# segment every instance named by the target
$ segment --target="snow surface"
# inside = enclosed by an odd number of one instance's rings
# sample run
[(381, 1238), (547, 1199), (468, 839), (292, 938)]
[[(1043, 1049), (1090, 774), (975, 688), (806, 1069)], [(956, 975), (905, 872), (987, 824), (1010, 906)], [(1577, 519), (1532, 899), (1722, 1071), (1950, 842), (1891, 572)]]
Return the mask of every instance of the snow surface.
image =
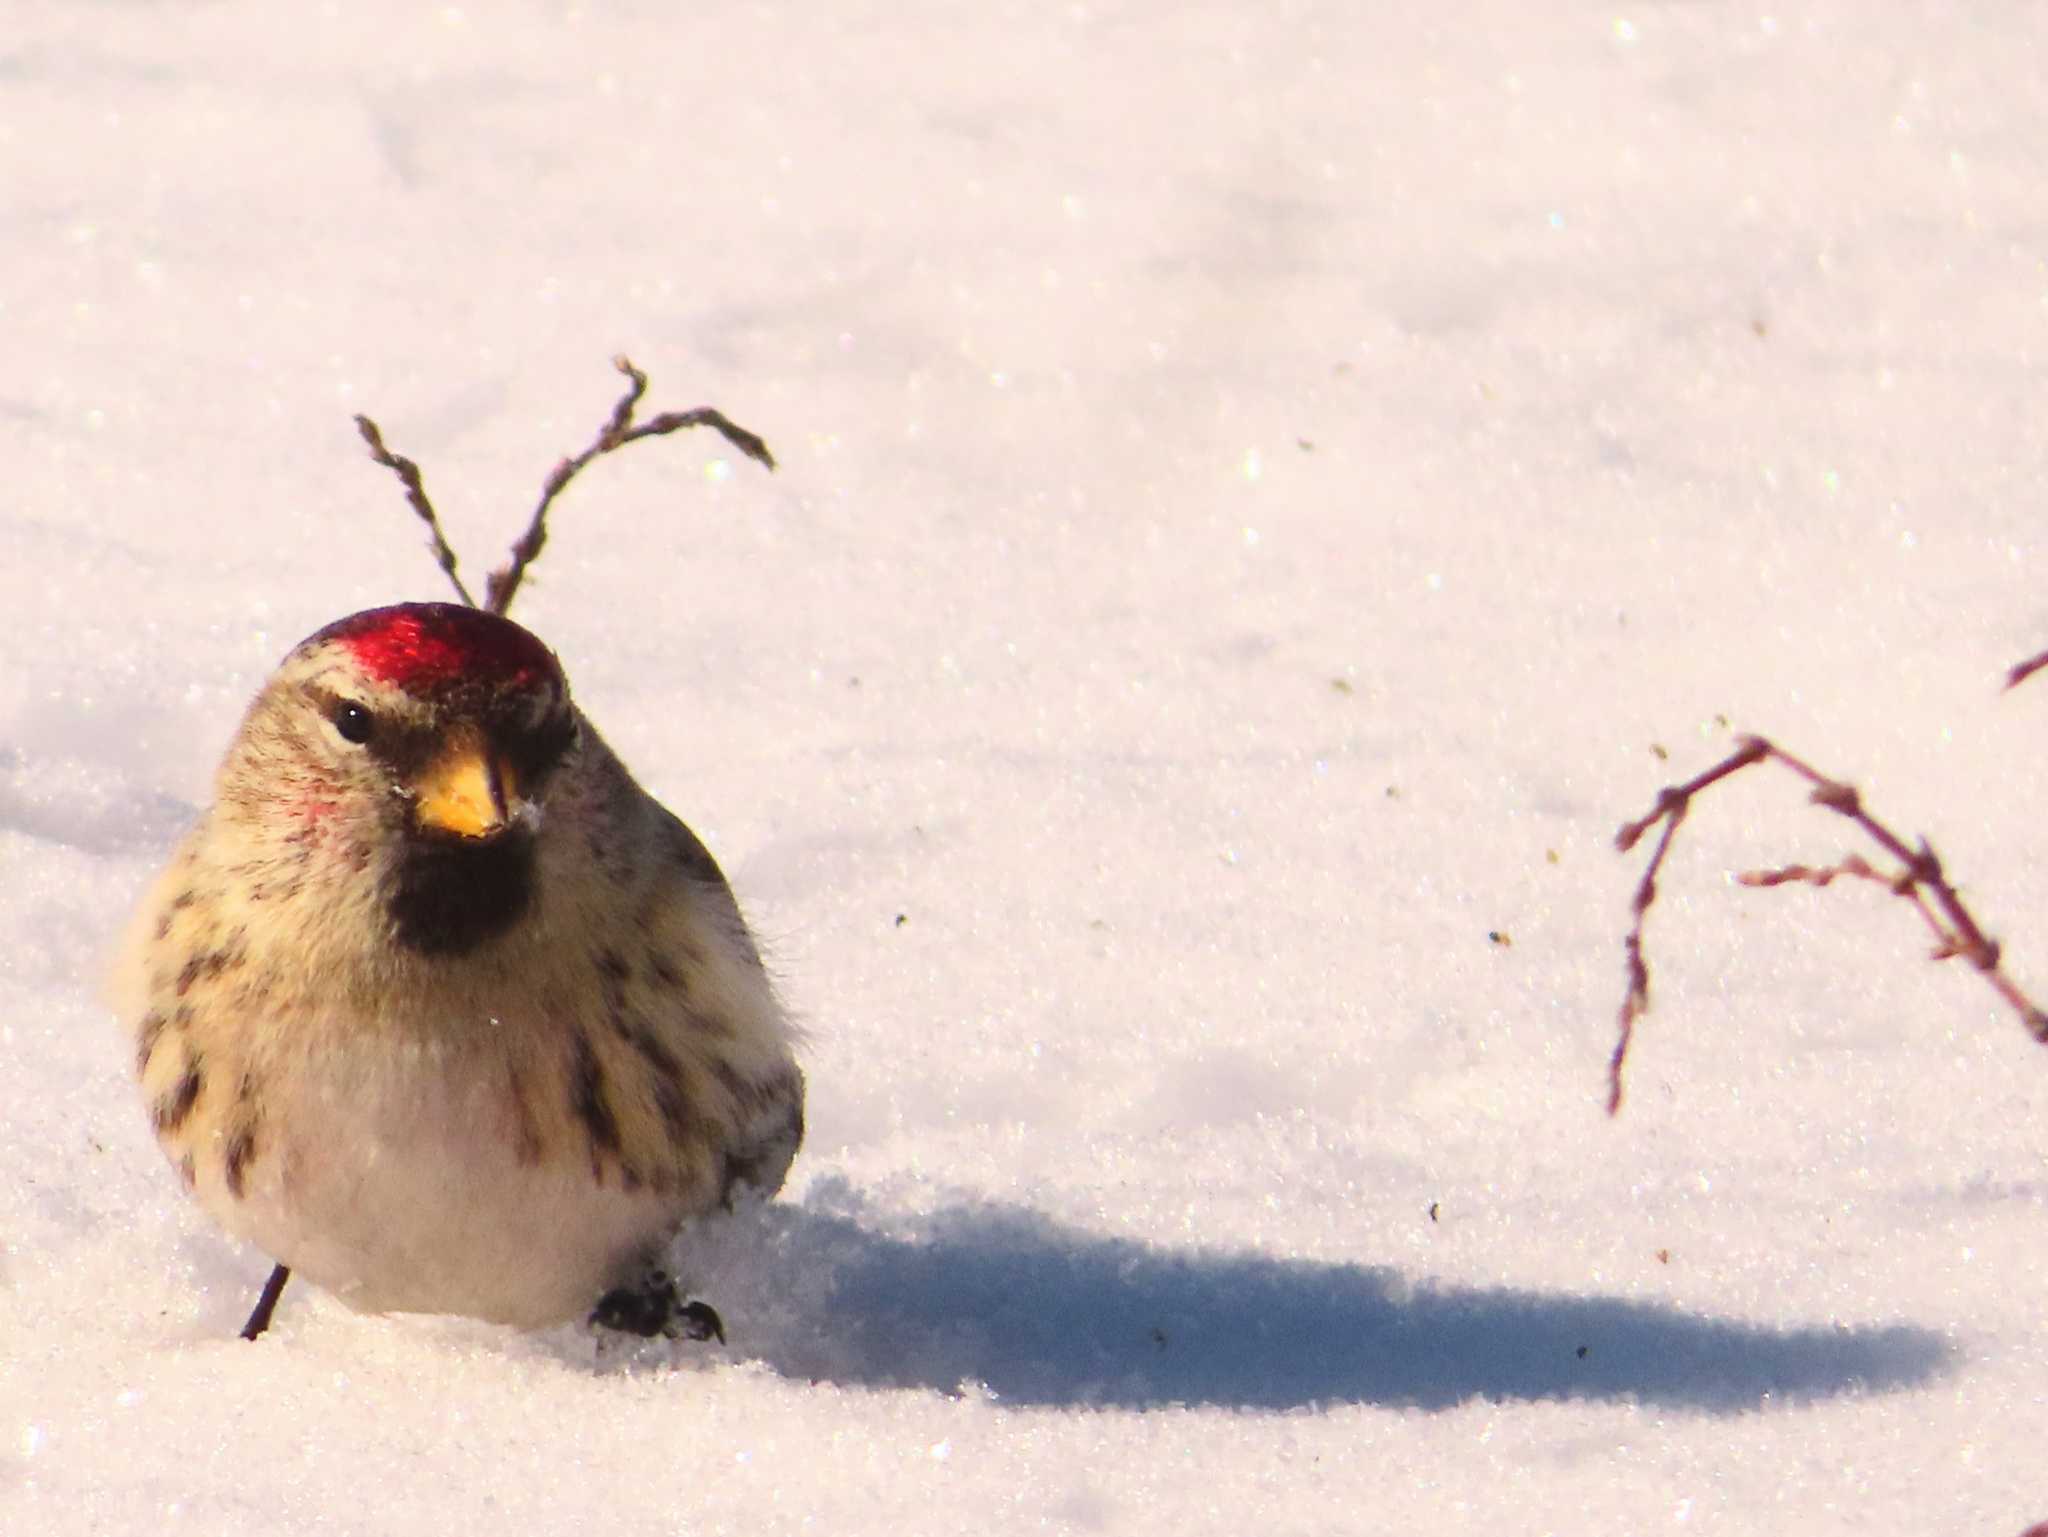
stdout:
[[(2048, 1058), (1879, 891), (1744, 891), (1728, 872), (1854, 846), (1788, 776), (1757, 770), (1699, 805), (1648, 931), (1657, 991), (1619, 1120), (1601, 1114), (1631, 882), (1613, 828), (1755, 728), (1859, 783), (1882, 813), (1933, 836), (2026, 980), (2048, 986), (2047, 684), (2001, 696), (2003, 666), (2048, 643), (2042, 558), (2048, 11), (1869, 0), (1783, 5), (1026, 3), (199, 4), (13, 0), (0, 46), (0, 1047), (0, 1532), (1995, 1532), (2048, 1515), (2041, 1302)], [(517, 614), (554, 644), (607, 737), (726, 862), (810, 1031), (812, 1132), (785, 1201), (680, 1256), (732, 1329), (731, 1347), (617, 1350), (446, 1319), (364, 1318), (297, 1286), (260, 1345), (233, 1338), (268, 1262), (213, 1232), (155, 1153), (98, 989), (106, 951), (264, 673), (300, 636), (355, 607), (446, 594), (389, 476), (367, 462), (348, 418), (367, 410), (424, 469), (474, 577), (495, 563), (556, 457), (583, 444), (616, 395), (616, 350), (650, 370), (655, 408), (717, 403), (772, 441), (772, 478), (705, 437), (636, 445), (574, 486)]]

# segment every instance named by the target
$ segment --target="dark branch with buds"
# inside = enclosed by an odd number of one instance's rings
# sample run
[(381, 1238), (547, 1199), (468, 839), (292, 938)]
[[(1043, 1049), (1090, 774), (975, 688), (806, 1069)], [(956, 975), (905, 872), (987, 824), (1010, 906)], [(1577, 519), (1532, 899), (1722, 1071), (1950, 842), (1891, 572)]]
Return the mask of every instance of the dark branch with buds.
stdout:
[[(1648, 1012), (1650, 977), (1643, 945), (1644, 922), (1657, 894), (1656, 878), (1696, 795), (1759, 762), (1774, 761), (1809, 783), (1812, 802), (1853, 822), (1897, 867), (1884, 871), (1854, 853), (1828, 866), (1792, 865), (1740, 874), (1744, 885), (1766, 887), (1788, 884), (1828, 885), (1841, 876), (1876, 882), (1915, 907), (1935, 937), (1934, 960), (1962, 957), (1977, 970), (2019, 1016), (2035, 1039), (2048, 1045), (2048, 1016), (2004, 972), (1999, 944), (1987, 936), (1956, 891), (1931, 845), (1924, 838), (1911, 846), (1867, 811), (1855, 786), (1831, 778), (1762, 737), (1748, 735), (1728, 757), (1684, 783), (1663, 789), (1650, 813), (1621, 827), (1615, 839), (1619, 850), (1627, 853), (1655, 826), (1663, 828), (1633, 897), (1633, 923), (1624, 941), (1627, 988), (1619, 1013), (1617, 1042), (1610, 1061), (1608, 1111), (1612, 1116), (1621, 1105), (1623, 1073), (1637, 1021)], [(2013, 683), (2048, 662), (2046, 655), (2014, 670)]]

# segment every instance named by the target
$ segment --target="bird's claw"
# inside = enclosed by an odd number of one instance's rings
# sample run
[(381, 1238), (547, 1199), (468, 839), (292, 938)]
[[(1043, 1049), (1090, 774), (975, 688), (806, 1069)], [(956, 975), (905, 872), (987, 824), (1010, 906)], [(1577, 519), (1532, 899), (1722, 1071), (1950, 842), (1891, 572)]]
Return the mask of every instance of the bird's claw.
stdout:
[(721, 1346), (727, 1342), (722, 1319), (714, 1307), (700, 1300), (691, 1300), (680, 1307), (663, 1332), (670, 1338), (682, 1338), (700, 1342), (715, 1339)]
[(713, 1339), (724, 1345), (726, 1337), (721, 1317), (713, 1306), (700, 1300), (685, 1301), (678, 1292), (672, 1278), (662, 1271), (655, 1269), (635, 1285), (613, 1289), (600, 1298), (589, 1319), (592, 1326), (647, 1338), (661, 1337), (702, 1342)]

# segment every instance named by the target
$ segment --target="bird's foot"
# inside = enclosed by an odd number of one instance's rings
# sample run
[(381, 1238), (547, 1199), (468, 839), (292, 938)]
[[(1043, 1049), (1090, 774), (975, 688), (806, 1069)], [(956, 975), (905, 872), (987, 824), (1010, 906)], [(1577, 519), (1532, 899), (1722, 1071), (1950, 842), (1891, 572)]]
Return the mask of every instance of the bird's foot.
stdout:
[(592, 1326), (646, 1338), (661, 1337), (699, 1341), (715, 1339), (724, 1345), (726, 1337), (721, 1317), (711, 1305), (699, 1300), (684, 1300), (667, 1272), (656, 1269), (648, 1272), (637, 1283), (608, 1291), (598, 1302), (589, 1319)]

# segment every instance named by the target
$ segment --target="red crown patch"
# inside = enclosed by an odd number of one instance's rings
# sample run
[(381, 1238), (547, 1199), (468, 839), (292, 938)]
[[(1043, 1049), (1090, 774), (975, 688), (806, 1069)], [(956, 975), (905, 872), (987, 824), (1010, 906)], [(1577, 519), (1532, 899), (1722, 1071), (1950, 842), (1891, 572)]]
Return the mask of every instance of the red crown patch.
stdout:
[(559, 664), (550, 650), (527, 630), (499, 615), (453, 603), (410, 603), (364, 611), (335, 622), (318, 633), (309, 644), (338, 641), (346, 646), (366, 673), (380, 681), (411, 693), (432, 693), (466, 682), (527, 688), (561, 679)]

